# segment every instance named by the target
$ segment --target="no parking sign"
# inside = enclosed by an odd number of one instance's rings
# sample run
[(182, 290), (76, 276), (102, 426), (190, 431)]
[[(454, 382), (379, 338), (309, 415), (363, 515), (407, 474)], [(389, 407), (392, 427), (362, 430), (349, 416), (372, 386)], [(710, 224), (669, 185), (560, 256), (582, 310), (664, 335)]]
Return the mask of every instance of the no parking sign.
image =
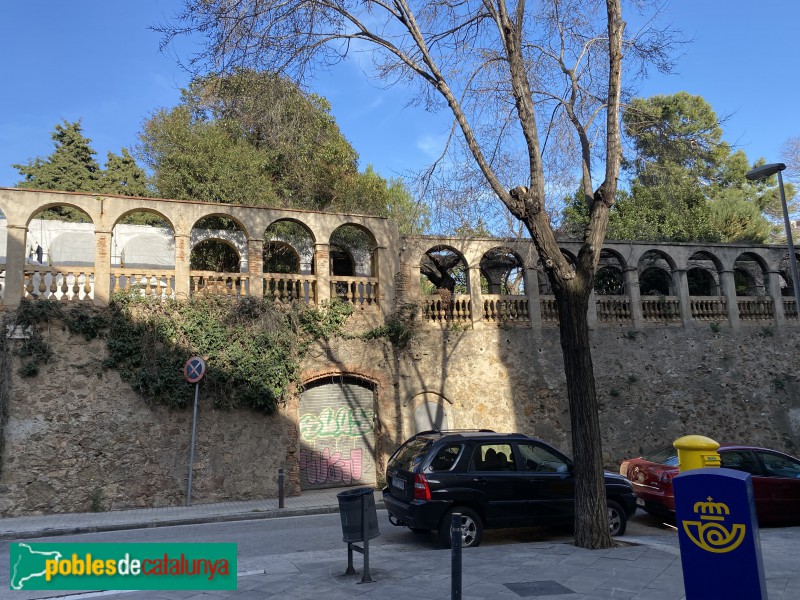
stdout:
[(204, 360), (200, 357), (195, 356), (189, 359), (184, 366), (184, 373), (186, 381), (190, 383), (198, 383), (203, 377), (206, 370), (206, 366)]
[(199, 387), (199, 382), (204, 376), (206, 369), (205, 361), (200, 357), (195, 356), (189, 359), (184, 366), (184, 375), (187, 382), (195, 384), (195, 391), (190, 450), (188, 478), (187, 486), (186, 503), (187, 507), (191, 505), (194, 453), (196, 432)]

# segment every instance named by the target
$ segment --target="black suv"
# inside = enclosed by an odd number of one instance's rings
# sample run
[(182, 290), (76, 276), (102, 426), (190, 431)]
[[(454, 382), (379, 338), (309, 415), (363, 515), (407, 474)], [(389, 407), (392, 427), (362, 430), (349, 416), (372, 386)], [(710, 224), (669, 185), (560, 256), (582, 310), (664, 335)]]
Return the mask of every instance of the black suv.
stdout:
[[(574, 480), (571, 460), (556, 449), (537, 439), (521, 434), (505, 434), (484, 430), (468, 431), (429, 431), (420, 433), (407, 440), (391, 457), (387, 466), (387, 486), (383, 491), (384, 502), (392, 524), (408, 527), (417, 533), (436, 530), (442, 543), (448, 547), (450, 540), (449, 527), (452, 513), (462, 513), (463, 546), (476, 546), (480, 543), (483, 529), (551, 524), (572, 524), (574, 519)], [(611, 535), (623, 535), (628, 519), (636, 510), (634, 493), (630, 482), (622, 476), (606, 472), (605, 479)]]

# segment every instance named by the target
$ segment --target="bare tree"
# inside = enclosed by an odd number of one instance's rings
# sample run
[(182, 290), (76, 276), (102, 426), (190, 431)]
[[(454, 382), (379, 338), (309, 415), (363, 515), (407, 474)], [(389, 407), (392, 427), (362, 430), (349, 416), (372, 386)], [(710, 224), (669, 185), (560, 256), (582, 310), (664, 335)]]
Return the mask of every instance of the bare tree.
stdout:
[[(533, 240), (556, 297), (571, 419), (576, 486), (576, 545), (587, 548), (606, 548), (612, 545), (608, 527), (598, 411), (587, 320), (588, 301), (605, 234), (610, 206), (614, 203), (622, 153), (619, 120), (623, 47), (629, 58), (644, 57), (664, 63), (667, 37), (642, 31), (626, 41), (619, 0), (294, 0), (186, 0), (176, 23), (158, 28), (164, 35), (164, 45), (180, 34), (205, 35), (206, 47), (191, 60), (194, 67), (222, 71), (245, 67), (269, 69), (302, 79), (316, 67), (333, 64), (365, 50), (374, 61), (374, 75), (390, 82), (417, 86), (417, 100), (424, 108), (449, 110), (454, 121), (452, 140), (458, 156), (468, 155), (479, 172), (485, 189), (522, 223)], [(573, 173), (579, 173), (582, 192), (591, 214), (574, 267), (559, 250), (547, 209), (548, 163), (542, 151), (555, 137), (567, 135)], [(594, 164), (601, 163), (602, 180), (596, 185)], [(474, 198), (484, 200), (490, 196), (475, 193)], [(647, 0), (632, 0), (637, 7)]]
[(800, 136), (788, 138), (784, 143), (781, 150), (781, 155), (787, 167), (787, 177), (800, 182)]

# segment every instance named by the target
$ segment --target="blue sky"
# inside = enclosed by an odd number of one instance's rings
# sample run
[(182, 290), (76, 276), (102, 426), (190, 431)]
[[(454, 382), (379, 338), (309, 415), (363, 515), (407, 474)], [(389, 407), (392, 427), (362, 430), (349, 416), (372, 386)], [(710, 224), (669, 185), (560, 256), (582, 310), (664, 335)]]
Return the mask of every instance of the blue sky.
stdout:
[[(146, 27), (169, 18), (180, 6), (179, 0), (7, 0), (0, 2), (0, 60), (3, 88), (0, 98), (0, 186), (14, 186), (21, 177), (10, 165), (52, 153), (51, 131), (57, 122), (80, 119), (102, 164), (108, 152), (135, 145), (142, 120), (156, 108), (174, 106), (189, 78), (172, 57), (158, 52), (159, 35)], [(682, 90), (704, 96), (720, 115), (731, 115), (725, 126), (726, 140), (744, 150), (752, 161), (762, 155), (770, 162), (778, 161), (781, 144), (790, 136), (800, 136), (800, 78), (797, 74), (798, 45), (795, 38), (800, 20), (800, 3), (795, 0), (764, 0), (757, 4), (741, 0), (688, 2), (673, 0), (664, 17), (694, 42), (683, 48), (674, 76), (656, 76), (639, 86), (640, 95), (667, 94)], [(426, 165), (436, 153), (450, 124), (447, 115), (429, 115), (405, 106), (409, 98), (401, 86), (384, 90), (379, 82), (369, 81), (353, 63), (329, 73), (319, 73), (313, 83), (313, 90), (327, 97), (341, 130), (360, 154), (362, 167), (372, 163), (383, 176), (395, 176)]]

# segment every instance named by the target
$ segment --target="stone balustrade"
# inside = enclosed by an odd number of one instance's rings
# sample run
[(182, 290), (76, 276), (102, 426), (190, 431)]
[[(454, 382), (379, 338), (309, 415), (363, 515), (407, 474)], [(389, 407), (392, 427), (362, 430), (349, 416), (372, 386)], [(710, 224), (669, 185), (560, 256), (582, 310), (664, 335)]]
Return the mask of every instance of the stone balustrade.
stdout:
[[(385, 317), (401, 306), (418, 306), (419, 322), (433, 326), (454, 325), (469, 327), (550, 327), (558, 325), (557, 303), (530, 240), (423, 236), (399, 237), (395, 226), (384, 218), (223, 204), (0, 188), (0, 289), (1, 307), (14, 308), (23, 297), (105, 304), (114, 292), (135, 292), (152, 299), (188, 298), (196, 294), (261, 297), (280, 303), (325, 304), (334, 297)], [(622, 326), (631, 328), (708, 323), (726, 324), (735, 328), (749, 324), (782, 326), (799, 324), (785, 246), (627, 242), (605, 242), (587, 315), (592, 327)], [(37, 262), (30, 241), (45, 226), (38, 213), (56, 206), (75, 208), (86, 214), (86, 223), (63, 223), (57, 233), (75, 235), (85, 259), (60, 263), (53, 258), (64, 255), (47, 248)], [(227, 244), (238, 256), (238, 271), (220, 272), (189, 268), (194, 247), (211, 240)], [(340, 227), (354, 227), (368, 245), (347, 249), (334, 239)], [(158, 215), (169, 226), (151, 227), (126, 224), (127, 216), (140, 211)], [(440, 279), (450, 287), (433, 286), (431, 259), (447, 255), (451, 271)], [(270, 228), (284, 222), (305, 231), (306, 240), (295, 244), (292, 237), (275, 237)], [(226, 218), (239, 228), (235, 231), (198, 229), (198, 223), (209, 216)], [(276, 251), (292, 257), (293, 272), (271, 272)], [(573, 261), (581, 245), (577, 240), (563, 240), (559, 243), (565, 256)], [(136, 252), (150, 253), (153, 265), (132, 259)]]

